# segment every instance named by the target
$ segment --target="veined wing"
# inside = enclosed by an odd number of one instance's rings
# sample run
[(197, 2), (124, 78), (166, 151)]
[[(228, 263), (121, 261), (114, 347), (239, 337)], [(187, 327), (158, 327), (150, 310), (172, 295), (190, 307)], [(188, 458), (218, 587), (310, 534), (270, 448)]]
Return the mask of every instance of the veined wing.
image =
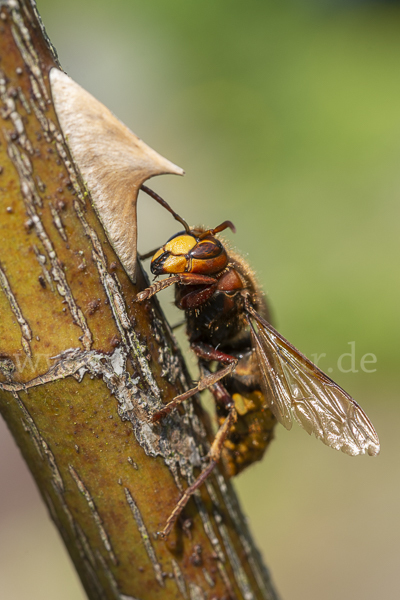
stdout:
[[(262, 386), (274, 415), (288, 430), (292, 427), (292, 414), (297, 421), (309, 434), (313, 433), (327, 445), (351, 455), (365, 454), (376, 455), (380, 452), (379, 439), (372, 424), (360, 406), (339, 386), (284, 338), (248, 304), (247, 305), (253, 345), (257, 356), (262, 378)], [(251, 320), (250, 315), (256, 322), (256, 328)]]

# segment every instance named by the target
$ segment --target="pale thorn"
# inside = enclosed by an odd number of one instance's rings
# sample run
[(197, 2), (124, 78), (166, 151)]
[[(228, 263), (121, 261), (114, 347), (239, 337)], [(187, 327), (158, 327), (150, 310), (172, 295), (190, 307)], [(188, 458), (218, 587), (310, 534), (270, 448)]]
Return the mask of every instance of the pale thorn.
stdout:
[(59, 69), (53, 68), (50, 72), (50, 83), (55, 108), (61, 129), (75, 163), (90, 194), (92, 202), (106, 232), (108, 238), (130, 278), (135, 282), (136, 274), (137, 244), (137, 227), (136, 206), (139, 189), (148, 178), (162, 174), (184, 175), (183, 170), (154, 151), (113, 115), (111, 111)]

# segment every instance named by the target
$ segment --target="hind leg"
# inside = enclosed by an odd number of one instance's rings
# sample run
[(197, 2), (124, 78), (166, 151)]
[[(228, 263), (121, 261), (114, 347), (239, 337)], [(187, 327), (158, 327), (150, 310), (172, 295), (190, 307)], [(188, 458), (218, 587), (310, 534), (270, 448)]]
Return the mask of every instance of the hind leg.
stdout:
[(160, 537), (165, 538), (170, 532), (175, 522), (193, 494), (204, 482), (211, 473), (220, 459), (224, 442), (232, 426), (237, 421), (237, 412), (232, 401), (228, 407), (229, 412), (225, 420), (218, 431), (215, 437), (207, 456), (209, 462), (208, 466), (204, 469), (192, 485), (187, 488), (176, 505), (174, 509), (168, 518), (164, 529), (159, 533)]
[(201, 360), (216, 361), (228, 365), (214, 373), (210, 373), (204, 366), (200, 365), (201, 378), (197, 386), (175, 398), (163, 408), (155, 413), (152, 418), (153, 422), (162, 419), (184, 401), (199, 392), (209, 388), (218, 404), (226, 409), (228, 413), (224, 421), (217, 432), (206, 458), (209, 462), (192, 485), (187, 488), (177, 503), (168, 519), (164, 528), (159, 534), (163, 539), (167, 536), (192, 495), (205, 481), (220, 460), (224, 443), (233, 425), (237, 419), (237, 413), (232, 398), (220, 381), (225, 377), (233, 373), (237, 365), (238, 360), (233, 356), (220, 352), (207, 344), (192, 344), (192, 348)]

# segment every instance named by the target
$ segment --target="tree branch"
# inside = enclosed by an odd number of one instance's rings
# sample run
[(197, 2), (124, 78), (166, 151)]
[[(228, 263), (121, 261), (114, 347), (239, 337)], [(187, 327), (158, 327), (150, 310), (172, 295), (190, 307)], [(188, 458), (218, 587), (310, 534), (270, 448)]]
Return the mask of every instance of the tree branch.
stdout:
[(190, 500), (180, 521), (165, 542), (157, 537), (185, 487), (192, 482), (209, 447), (210, 434), (207, 419), (196, 402), (187, 404), (182, 414), (176, 413), (156, 425), (149, 422), (151, 414), (188, 388), (188, 378), (178, 349), (156, 301), (136, 305), (133, 298), (148, 283), (139, 267), (134, 286), (106, 236), (90, 200), (90, 196), (75, 165), (54, 109), (49, 80), (50, 68), (59, 66), (55, 52), (44, 32), (34, 4), (23, 0), (3, 0), (0, 4), (0, 94), (2, 103), (0, 130), (0, 288), (0, 410), (20, 448), (91, 599), (151, 600), (159, 598), (273, 599), (277, 596), (247, 529), (234, 492), (219, 469)]

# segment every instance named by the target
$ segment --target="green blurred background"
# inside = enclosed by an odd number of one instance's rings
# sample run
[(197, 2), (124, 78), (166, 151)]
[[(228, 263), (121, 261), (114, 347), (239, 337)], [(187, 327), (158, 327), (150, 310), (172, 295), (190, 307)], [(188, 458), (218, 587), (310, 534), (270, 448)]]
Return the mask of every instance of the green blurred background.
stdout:
[[(351, 458), (327, 448), (296, 426), (288, 433), (281, 428), (263, 463), (254, 466), (236, 480), (236, 486), (258, 543), (284, 600), (399, 599), (399, 550), (398, 385), (399, 294), (400, 86), (400, 6), (393, 2), (314, 2), (310, 0), (253, 1), (124, 0), (38, 0), (38, 7), (65, 71), (102, 101), (151, 146), (187, 170), (185, 178), (163, 177), (150, 182), (190, 223), (214, 226), (228, 218), (237, 225), (237, 234), (229, 237), (249, 258), (271, 300), (277, 326), (284, 335), (309, 356), (326, 353), (319, 363), (365, 407), (381, 438), (382, 450), (379, 458)], [(36, 599), (79, 600), (84, 596), (64, 550), (4, 425), (0, 428), (0, 596), (6, 600)], [(175, 221), (146, 197), (140, 201), (140, 251), (150, 250), (177, 230)], [(355, 372), (343, 373), (336, 367), (339, 356), (350, 351), (349, 342), (355, 342)], [(376, 355), (375, 373), (361, 370), (361, 357), (368, 353)], [(167, 294), (161, 300), (172, 322), (180, 320)], [(342, 364), (350, 369), (349, 356)]]

